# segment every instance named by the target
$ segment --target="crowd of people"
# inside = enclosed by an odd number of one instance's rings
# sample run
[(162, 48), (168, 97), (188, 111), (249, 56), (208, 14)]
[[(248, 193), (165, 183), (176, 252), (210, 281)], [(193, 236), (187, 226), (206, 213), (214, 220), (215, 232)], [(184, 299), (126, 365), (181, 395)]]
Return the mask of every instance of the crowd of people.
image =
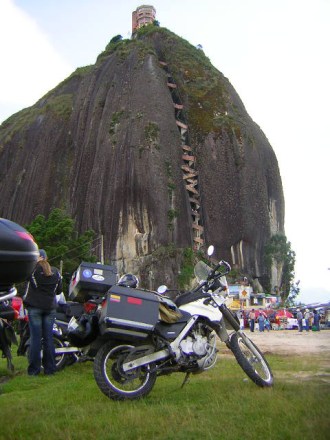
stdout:
[(256, 328), (258, 323), (258, 331), (262, 332), (271, 330), (271, 323), (269, 318), (267, 314), (262, 310), (258, 310), (252, 309), (249, 313), (241, 310), (237, 313), (240, 323), (240, 328), (243, 329), (246, 327), (247, 322), (251, 332), (254, 332)]
[(298, 308), (297, 311), (298, 331), (301, 332), (304, 330), (308, 332), (309, 331), (314, 328), (315, 331), (320, 331), (320, 316), (317, 310), (313, 310), (313, 312), (309, 311), (308, 307), (304, 312)]
[[(257, 329), (260, 332), (268, 331), (272, 329), (272, 323), (276, 323), (276, 312), (273, 313), (273, 316), (262, 309), (256, 309), (258, 310), (252, 308), (250, 311), (240, 310), (237, 312), (237, 316), (240, 322), (241, 329), (248, 327), (252, 333)], [(299, 332), (314, 330), (315, 331), (320, 331), (320, 320), (321, 318), (319, 313), (315, 308), (312, 312), (307, 308), (304, 310), (297, 309), (296, 316), (298, 327)]]

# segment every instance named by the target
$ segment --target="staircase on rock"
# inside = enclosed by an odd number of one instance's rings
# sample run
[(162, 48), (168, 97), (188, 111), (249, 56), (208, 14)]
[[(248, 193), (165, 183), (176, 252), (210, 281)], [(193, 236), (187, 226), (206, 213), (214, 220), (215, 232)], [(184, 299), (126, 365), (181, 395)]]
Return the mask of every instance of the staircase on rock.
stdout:
[(160, 60), (160, 64), (164, 69), (167, 75), (167, 85), (171, 94), (175, 112), (176, 123), (181, 135), (182, 163), (181, 167), (183, 174), (183, 178), (189, 199), (192, 219), (192, 228), (193, 246), (194, 250), (199, 250), (204, 245), (204, 241), (203, 237), (204, 233), (204, 228), (202, 219), (201, 208), (198, 179), (198, 172), (196, 169), (196, 159), (191, 147), (189, 144), (189, 130), (183, 110), (183, 105), (178, 90), (177, 86), (171, 74), (166, 62)]

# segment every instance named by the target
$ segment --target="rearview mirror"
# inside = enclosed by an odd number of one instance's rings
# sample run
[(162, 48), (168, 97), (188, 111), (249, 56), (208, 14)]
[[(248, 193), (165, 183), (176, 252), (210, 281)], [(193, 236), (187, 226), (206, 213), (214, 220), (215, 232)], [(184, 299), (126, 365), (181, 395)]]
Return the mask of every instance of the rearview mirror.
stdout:
[(209, 256), (213, 255), (214, 251), (214, 246), (212, 245), (210, 245), (207, 250), (207, 255)]
[(167, 289), (168, 290), (166, 285), (162, 285), (157, 288), (157, 292), (162, 295), (166, 293)]

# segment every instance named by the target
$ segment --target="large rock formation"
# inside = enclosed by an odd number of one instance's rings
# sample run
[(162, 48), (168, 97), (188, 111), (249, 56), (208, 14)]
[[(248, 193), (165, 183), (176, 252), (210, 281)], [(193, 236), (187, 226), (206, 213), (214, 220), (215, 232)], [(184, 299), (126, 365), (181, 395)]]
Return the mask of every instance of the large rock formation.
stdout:
[[(264, 262), (264, 248), (271, 235), (284, 232), (284, 203), (281, 179), (275, 154), (264, 134), (248, 115), (239, 97), (227, 79), (213, 67), (202, 51), (163, 28), (150, 26), (139, 31), (134, 40), (111, 41), (94, 65), (79, 69), (31, 107), (12, 116), (0, 126), (0, 215), (26, 225), (39, 213), (47, 215), (54, 207), (64, 208), (76, 221), (80, 232), (90, 228), (104, 236), (105, 259), (118, 264), (120, 271), (138, 271), (146, 288), (165, 283), (174, 286), (182, 263), (182, 248), (200, 248), (211, 243), (216, 247), (217, 257), (227, 259), (244, 274), (266, 281), (272, 276)], [(278, 273), (271, 278), (272, 285), (279, 285)]]

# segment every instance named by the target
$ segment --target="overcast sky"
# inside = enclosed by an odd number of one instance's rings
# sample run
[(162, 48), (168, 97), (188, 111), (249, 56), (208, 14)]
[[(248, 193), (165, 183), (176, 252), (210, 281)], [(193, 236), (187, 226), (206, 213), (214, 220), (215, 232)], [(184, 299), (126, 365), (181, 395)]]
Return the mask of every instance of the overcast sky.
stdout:
[[(301, 293), (299, 299), (303, 301), (330, 301), (330, 237), (329, 233), (330, 215), (329, 185), (330, 149), (329, 133), (330, 73), (329, 45), (330, 41), (330, 0), (155, 0), (147, 3), (155, 6), (160, 24), (195, 45), (200, 44), (214, 66), (228, 78), (240, 96), (249, 114), (265, 133), (277, 156), (283, 183), (286, 206), (285, 228), (287, 237), (296, 253), (296, 280), (300, 280)], [(97, 57), (113, 36), (119, 34), (126, 38), (131, 36), (131, 12), (144, 2), (109, 0), (0, 0), (0, 122), (21, 109), (30, 106), (79, 67), (95, 63)]]

